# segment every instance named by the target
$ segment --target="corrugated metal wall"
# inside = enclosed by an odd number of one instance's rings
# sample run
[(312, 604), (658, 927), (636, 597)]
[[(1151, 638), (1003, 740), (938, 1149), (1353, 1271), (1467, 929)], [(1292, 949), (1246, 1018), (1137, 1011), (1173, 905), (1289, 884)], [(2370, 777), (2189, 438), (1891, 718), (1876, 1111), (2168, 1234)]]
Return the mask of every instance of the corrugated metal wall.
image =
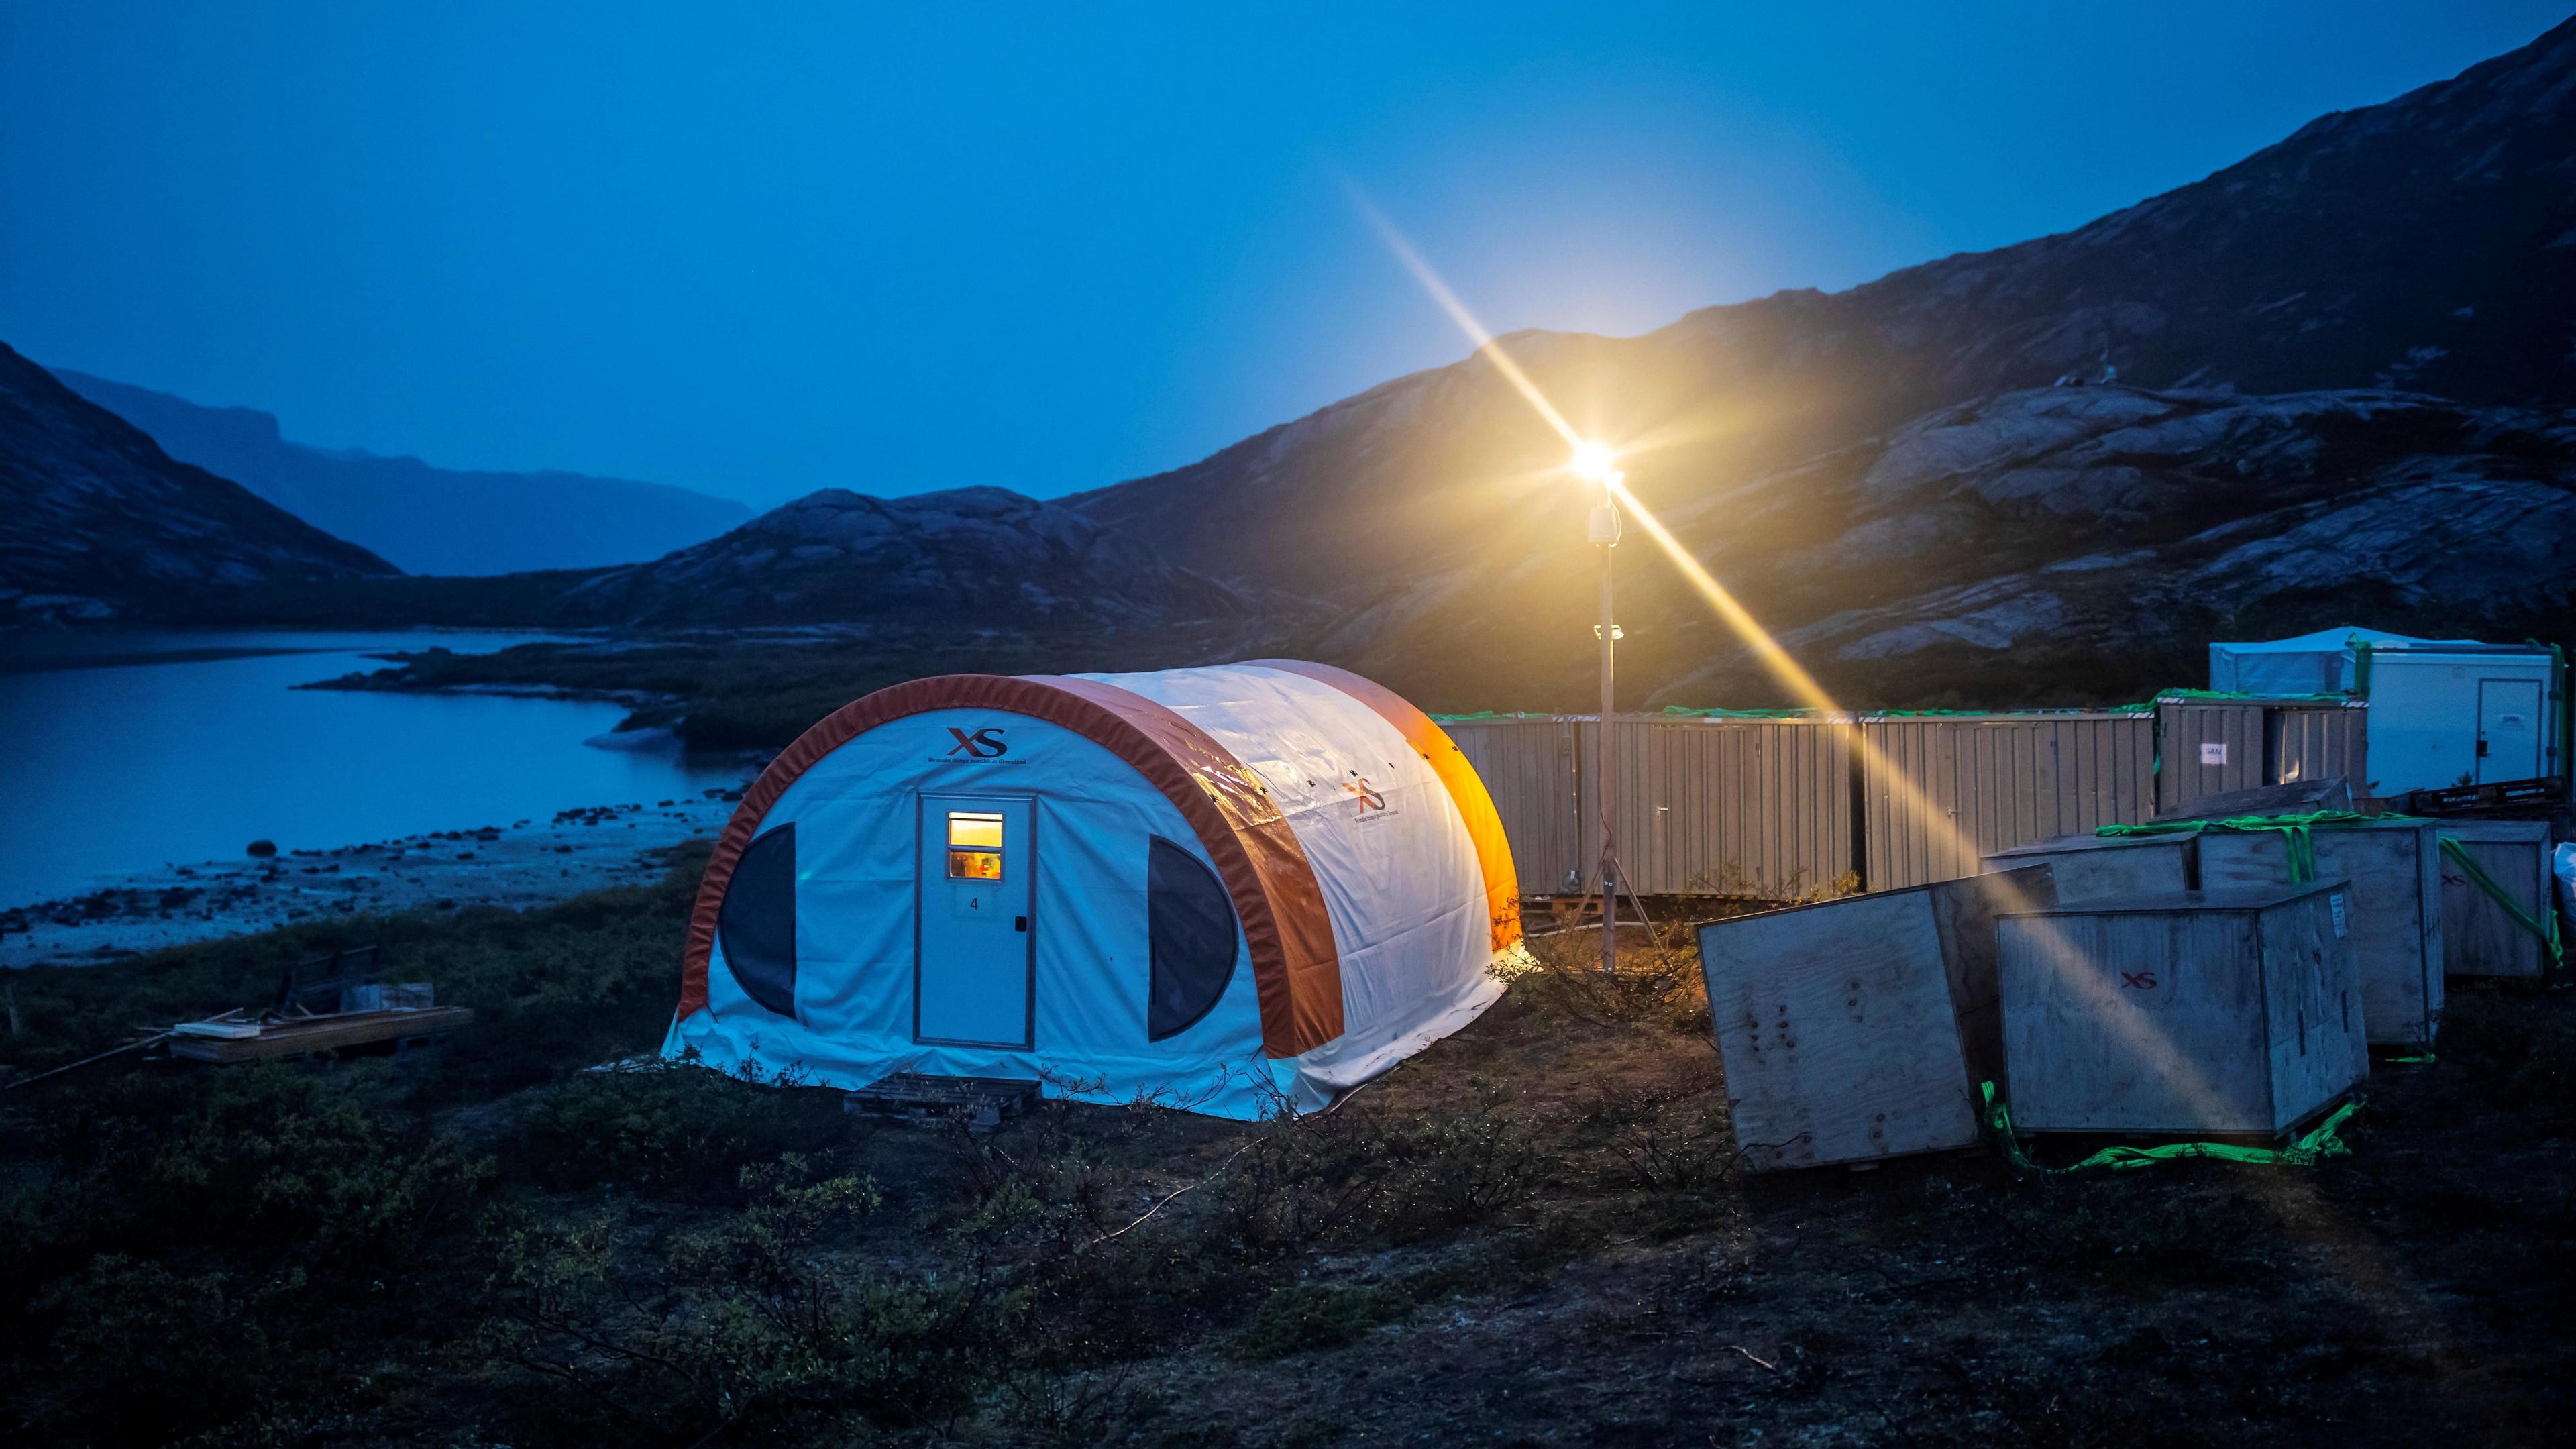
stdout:
[(2261, 704), (2226, 702), (2159, 703), (2157, 711), (2162, 755), (2155, 809), (2167, 812), (2204, 796), (2270, 784), (2265, 771), (2266, 711)]
[[(1615, 724), (1618, 855), (1635, 890), (1643, 894), (1753, 895), (1783, 900), (1827, 886), (1854, 870), (1851, 741), (1849, 727), (1831, 722), (1799, 720), (1624, 719)], [(1596, 886), (1599, 826), (1588, 799), (1583, 809), (1584, 877)], [(1587, 757), (1599, 726), (1587, 720), (1581, 727)]]
[[(2366, 710), (2221, 701), (2161, 704), (2156, 712), (1862, 718), (1861, 735), (1887, 772), (1863, 777), (1849, 724), (1818, 720), (1626, 718), (1617, 722), (1620, 853), (1639, 892), (1653, 894), (1757, 892), (1781, 898), (1816, 889), (1859, 867), (1867, 889), (1892, 889), (1976, 873), (1982, 854), (2051, 836), (2146, 820), (2159, 811), (2215, 792), (2332, 774), (2362, 777), (2366, 755)], [(1456, 721), (1444, 725), (1482, 775), (1510, 838), (1523, 891), (1536, 896), (1597, 888), (1598, 826), (1586, 797), (1597, 721), (1573, 717)], [(2225, 759), (2203, 763), (2201, 745), (2224, 744)]]
[(2272, 784), (2340, 776), (2349, 781), (2355, 797), (2368, 795), (2367, 742), (2367, 709), (2358, 707), (2275, 708), (2267, 722), (2267, 768)]
[(1493, 801), (1512, 847), (1515, 871), (1524, 895), (1566, 894), (1580, 889), (1591, 873), (1598, 849), (1586, 853), (1581, 822), (1582, 756), (1577, 721), (1551, 719), (1502, 719), (1448, 722), (1442, 726), (1474, 766)]
[[(2367, 708), (2358, 706), (2325, 706), (2303, 703), (2193, 701), (2160, 703), (2158, 709), (2162, 767), (2158, 782), (2158, 811), (2169, 811), (2208, 795), (2292, 781), (2342, 776), (2352, 781), (2355, 795), (2367, 794)], [(2207, 746), (2223, 746), (2224, 761), (2207, 759)]]
[(2155, 795), (2155, 721), (2143, 713), (1870, 719), (1862, 726), (1873, 757), (1863, 784), (1866, 887), (1877, 891), (1976, 874), (1982, 854), (2035, 840), (2148, 818)]

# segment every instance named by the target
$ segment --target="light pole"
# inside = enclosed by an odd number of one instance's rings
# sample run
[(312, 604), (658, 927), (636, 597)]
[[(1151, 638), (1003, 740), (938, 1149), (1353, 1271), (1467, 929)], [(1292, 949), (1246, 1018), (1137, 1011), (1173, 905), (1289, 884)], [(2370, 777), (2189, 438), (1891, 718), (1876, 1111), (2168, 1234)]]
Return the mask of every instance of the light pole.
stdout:
[(1586, 540), (1600, 550), (1600, 619), (1598, 624), (1600, 703), (1593, 786), (1600, 837), (1599, 877), (1602, 896), (1601, 927), (1601, 970), (1615, 972), (1617, 864), (1614, 843), (1614, 775), (1615, 645), (1618, 635), (1613, 612), (1613, 553), (1622, 529), (1615, 493), (1625, 475), (1615, 467), (1615, 455), (1606, 446), (1589, 442), (1578, 447), (1572, 466), (1577, 474), (1601, 484), (1601, 500), (1590, 510)]

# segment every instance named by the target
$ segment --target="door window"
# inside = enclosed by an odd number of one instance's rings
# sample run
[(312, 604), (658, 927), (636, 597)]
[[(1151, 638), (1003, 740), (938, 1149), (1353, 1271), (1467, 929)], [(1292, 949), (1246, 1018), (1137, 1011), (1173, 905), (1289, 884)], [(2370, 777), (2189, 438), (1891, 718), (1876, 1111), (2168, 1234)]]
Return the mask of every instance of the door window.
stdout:
[(1000, 881), (1003, 876), (1004, 816), (996, 813), (953, 812), (947, 814), (947, 877), (954, 880)]

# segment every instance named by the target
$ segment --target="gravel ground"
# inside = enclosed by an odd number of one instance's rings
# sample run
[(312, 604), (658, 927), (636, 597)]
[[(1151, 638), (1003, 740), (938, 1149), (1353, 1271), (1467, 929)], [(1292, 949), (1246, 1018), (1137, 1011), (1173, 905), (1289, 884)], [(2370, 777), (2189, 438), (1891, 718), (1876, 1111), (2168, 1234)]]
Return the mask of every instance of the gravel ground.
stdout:
[(661, 869), (650, 853), (684, 840), (720, 832), (740, 792), (716, 789), (688, 798), (612, 804), (566, 811), (553, 818), (424, 833), (402, 839), (171, 867), (114, 879), (85, 894), (0, 912), (0, 968), (105, 962), (193, 942), (265, 931), (295, 921), (366, 911), (448, 910), (475, 904), (527, 909), (607, 886), (650, 882)]

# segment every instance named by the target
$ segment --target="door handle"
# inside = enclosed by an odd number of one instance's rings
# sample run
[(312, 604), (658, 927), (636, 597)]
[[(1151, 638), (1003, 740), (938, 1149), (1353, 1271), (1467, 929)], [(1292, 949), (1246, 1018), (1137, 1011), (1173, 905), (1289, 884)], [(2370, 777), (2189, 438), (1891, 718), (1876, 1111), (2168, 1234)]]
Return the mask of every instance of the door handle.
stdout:
[(1014, 931), (1025, 933), (1028, 929), (1028, 917), (1024, 915), (1014, 916)]

